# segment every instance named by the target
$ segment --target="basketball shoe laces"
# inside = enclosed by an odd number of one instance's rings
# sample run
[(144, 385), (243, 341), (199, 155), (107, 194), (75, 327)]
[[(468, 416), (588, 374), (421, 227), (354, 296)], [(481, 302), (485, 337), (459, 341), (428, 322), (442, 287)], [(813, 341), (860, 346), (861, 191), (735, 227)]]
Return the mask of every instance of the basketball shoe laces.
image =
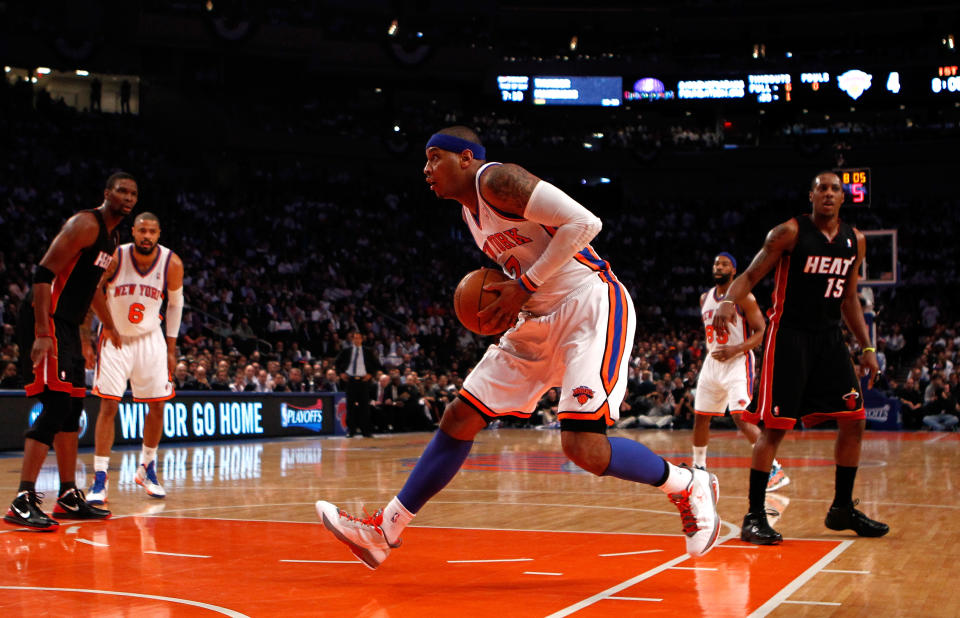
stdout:
[(372, 527), (386, 539), (382, 529), (380, 526), (383, 519), (383, 513), (382, 509), (377, 510), (373, 515), (369, 514), (365, 507), (362, 506), (365, 518), (363, 518), (351, 515), (343, 509), (338, 509), (339, 515), (349, 521), (362, 526)]
[(675, 494), (676, 497), (670, 495), (670, 500), (677, 506), (680, 511), (682, 523), (683, 531), (686, 536), (690, 537), (697, 533), (700, 528), (697, 522), (697, 517), (693, 514), (689, 499), (689, 493), (685, 491), (679, 494)]

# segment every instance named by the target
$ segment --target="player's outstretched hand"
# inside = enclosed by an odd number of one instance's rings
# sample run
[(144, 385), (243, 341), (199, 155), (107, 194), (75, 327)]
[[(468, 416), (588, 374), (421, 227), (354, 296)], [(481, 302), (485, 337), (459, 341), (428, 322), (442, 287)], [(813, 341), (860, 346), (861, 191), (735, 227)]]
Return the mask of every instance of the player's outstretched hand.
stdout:
[(515, 279), (502, 282), (486, 284), (483, 291), (496, 293), (498, 297), (477, 314), (482, 324), (496, 324), (496, 332), (502, 332), (513, 326), (516, 322), (521, 308), (531, 296)]

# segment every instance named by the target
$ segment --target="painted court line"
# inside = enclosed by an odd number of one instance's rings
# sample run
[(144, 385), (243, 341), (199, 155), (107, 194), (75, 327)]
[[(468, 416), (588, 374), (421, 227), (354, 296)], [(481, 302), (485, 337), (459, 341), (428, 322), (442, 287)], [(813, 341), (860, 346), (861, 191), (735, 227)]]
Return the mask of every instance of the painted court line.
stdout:
[(632, 597), (628, 597), (612, 596), (610, 597), (606, 597), (610, 600), (636, 601), (655, 602), (661, 602), (664, 600), (661, 598), (652, 598)]
[(452, 564), (455, 563), (491, 563), (510, 562), (533, 561), (533, 558), (516, 558), (514, 559), (487, 559), (465, 560), (448, 560), (447, 562)]
[(547, 618), (559, 618), (571, 615), (601, 600), (607, 600), (613, 598), (613, 595), (651, 577), (652, 577), (689, 558), (689, 554), (683, 554), (675, 558), (634, 577), (603, 591), (547, 616)]
[(158, 551), (149, 550), (143, 552), (149, 554), (179, 557), (204, 558), (212, 558), (208, 555), (199, 555), (178, 553), (174, 553), (164, 552)]
[(703, 571), (717, 571), (719, 568), (711, 567), (686, 567), (674, 566), (668, 568), (675, 570), (682, 570)]
[(310, 564), (364, 564), (358, 560), (282, 560), (279, 562), (306, 562)]
[(804, 601), (797, 601), (787, 600), (782, 602), (785, 604), (812, 605), (825, 606), (839, 606), (842, 604), (838, 602), (826, 602)]
[(534, 575), (555, 576), (562, 576), (563, 574), (564, 573), (552, 572), (541, 572), (525, 571), (524, 574)]
[(820, 572), (827, 573), (836, 573), (859, 574), (870, 574), (870, 571), (858, 570), (850, 570), (828, 569), (824, 569)]
[(76, 542), (86, 544), (93, 546), (100, 547), (109, 547), (109, 544), (101, 543), (85, 539), (78, 538)]
[(655, 553), (664, 551), (661, 549), (653, 549), (649, 550), (644, 550), (618, 553), (600, 554), (599, 557), (613, 557), (633, 555)]
[(28, 590), (62, 592), (76, 592), (94, 594), (141, 598), (175, 603), (197, 607), (216, 612), (234, 618), (249, 618), (246, 614), (215, 605), (184, 599), (147, 594), (113, 591), (87, 589), (19, 586), (6, 586), (0, 585), (0, 589), (17, 590)]
[(827, 554), (803, 573), (778, 592), (759, 608), (749, 615), (749, 618), (759, 618), (767, 615), (782, 603), (786, 602), (789, 597), (841, 554), (853, 544), (853, 540), (845, 540)]

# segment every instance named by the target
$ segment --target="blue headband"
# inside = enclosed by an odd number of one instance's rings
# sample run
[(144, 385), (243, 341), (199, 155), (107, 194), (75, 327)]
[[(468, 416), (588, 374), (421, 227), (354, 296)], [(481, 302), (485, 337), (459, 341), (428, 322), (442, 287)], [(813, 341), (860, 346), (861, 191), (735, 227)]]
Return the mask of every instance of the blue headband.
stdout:
[(725, 257), (729, 259), (735, 271), (737, 268), (737, 262), (735, 258), (729, 253), (725, 251), (718, 253), (716, 257)]
[(427, 143), (426, 148), (435, 147), (451, 152), (460, 153), (466, 150), (470, 150), (473, 154), (474, 158), (480, 160), (486, 160), (485, 148), (480, 144), (450, 135), (445, 134), (435, 133), (431, 137)]

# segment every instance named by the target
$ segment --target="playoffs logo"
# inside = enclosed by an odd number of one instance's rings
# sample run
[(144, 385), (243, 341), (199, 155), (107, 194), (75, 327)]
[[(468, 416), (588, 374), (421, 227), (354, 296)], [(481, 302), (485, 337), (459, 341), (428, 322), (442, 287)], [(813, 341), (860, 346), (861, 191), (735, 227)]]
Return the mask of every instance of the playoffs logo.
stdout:
[(584, 386), (580, 386), (573, 389), (572, 394), (581, 406), (587, 403), (588, 400), (593, 398), (594, 394), (594, 391), (588, 387)]
[(860, 395), (856, 390), (852, 389), (851, 392), (843, 396), (847, 410), (854, 410), (857, 408)]

